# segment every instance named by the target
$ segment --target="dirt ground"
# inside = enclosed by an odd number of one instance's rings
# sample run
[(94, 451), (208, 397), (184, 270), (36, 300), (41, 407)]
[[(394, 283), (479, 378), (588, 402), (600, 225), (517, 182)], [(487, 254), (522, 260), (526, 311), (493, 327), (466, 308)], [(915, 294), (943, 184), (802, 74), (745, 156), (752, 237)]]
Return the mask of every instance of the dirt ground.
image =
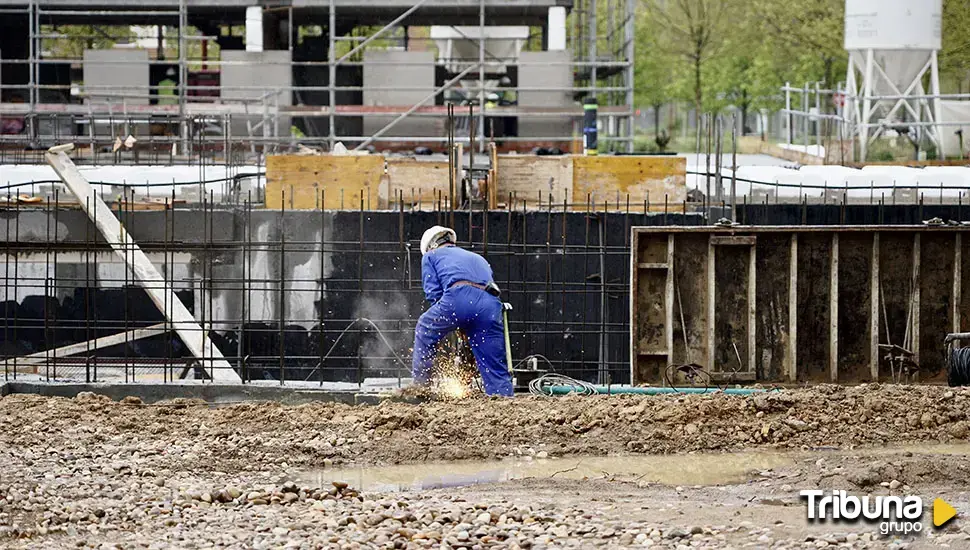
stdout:
[[(414, 405), (389, 401), (375, 407), (322, 404), (288, 407), (266, 402), (213, 407), (200, 402), (180, 401), (147, 405), (130, 398), (118, 404), (88, 393), (69, 399), (16, 395), (0, 398), (0, 547), (61, 548), (334, 548), (649, 547), (674, 548), (935, 547), (970, 548), (970, 519), (912, 537), (881, 537), (872, 523), (809, 525), (799, 489), (842, 489), (858, 494), (919, 494), (928, 503), (941, 496), (970, 518), (969, 457), (958, 448), (948, 455), (936, 452), (933, 443), (961, 444), (970, 436), (970, 391), (936, 387), (871, 385), (854, 387), (825, 386), (744, 397), (717, 395), (699, 396), (479, 399)], [(358, 494), (353, 487), (317, 487), (294, 481), (301, 470), (355, 465), (536, 456), (560, 461), (564, 468), (585, 456), (684, 453), (685, 464), (697, 452), (733, 453), (760, 449), (789, 451), (796, 460), (781, 468), (751, 472), (741, 484), (673, 487), (609, 474), (578, 480), (549, 477), (435, 490)]]

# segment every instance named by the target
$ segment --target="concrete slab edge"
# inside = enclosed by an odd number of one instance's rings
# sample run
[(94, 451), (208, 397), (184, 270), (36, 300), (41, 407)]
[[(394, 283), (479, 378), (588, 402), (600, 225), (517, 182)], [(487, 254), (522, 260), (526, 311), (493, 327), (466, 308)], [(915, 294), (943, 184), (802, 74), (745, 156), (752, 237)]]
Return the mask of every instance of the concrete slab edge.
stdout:
[(115, 401), (131, 396), (140, 398), (144, 403), (153, 403), (180, 398), (201, 400), (214, 404), (227, 404), (245, 402), (273, 401), (286, 405), (299, 405), (311, 403), (341, 403), (349, 405), (375, 405), (387, 400), (401, 402), (417, 403), (421, 400), (380, 394), (349, 391), (317, 390), (302, 388), (271, 387), (230, 384), (104, 384), (80, 383), (13, 382), (0, 383), (0, 397), (15, 394), (33, 394), (42, 396), (72, 398), (84, 391), (106, 396)]

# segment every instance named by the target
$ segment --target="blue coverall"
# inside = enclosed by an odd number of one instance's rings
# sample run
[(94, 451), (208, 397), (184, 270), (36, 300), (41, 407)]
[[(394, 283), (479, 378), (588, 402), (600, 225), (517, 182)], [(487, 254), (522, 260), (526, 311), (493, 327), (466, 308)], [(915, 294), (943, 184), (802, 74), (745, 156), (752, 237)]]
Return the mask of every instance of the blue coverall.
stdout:
[(418, 320), (413, 351), (412, 376), (416, 383), (427, 383), (431, 377), (432, 363), (437, 345), (444, 336), (459, 328), (466, 334), (484, 383), (485, 392), (489, 395), (513, 396), (513, 389), (506, 359), (503, 325), (503, 305), (498, 298), (481, 289), (466, 285), (452, 287), (458, 281), (468, 281), (484, 286), (492, 281), (492, 269), (483, 257), (455, 246), (444, 246), (432, 250), (423, 256), (422, 263), (423, 288), (427, 299), (432, 305)]

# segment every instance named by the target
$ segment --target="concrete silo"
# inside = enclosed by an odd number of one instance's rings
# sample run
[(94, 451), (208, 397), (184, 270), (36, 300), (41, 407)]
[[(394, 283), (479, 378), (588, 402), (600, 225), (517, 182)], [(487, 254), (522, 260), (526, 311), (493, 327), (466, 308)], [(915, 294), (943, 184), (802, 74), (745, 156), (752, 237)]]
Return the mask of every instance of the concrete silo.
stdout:
[[(846, 114), (859, 141), (861, 160), (865, 160), (869, 144), (890, 127), (907, 127), (917, 135), (926, 137), (936, 146), (940, 157), (944, 156), (941, 122), (941, 105), (939, 97), (940, 89), (937, 57), (942, 44), (941, 33), (942, 0), (846, 0), (845, 19), (845, 47), (849, 54), (847, 83)], [(923, 85), (928, 76), (928, 86)]]

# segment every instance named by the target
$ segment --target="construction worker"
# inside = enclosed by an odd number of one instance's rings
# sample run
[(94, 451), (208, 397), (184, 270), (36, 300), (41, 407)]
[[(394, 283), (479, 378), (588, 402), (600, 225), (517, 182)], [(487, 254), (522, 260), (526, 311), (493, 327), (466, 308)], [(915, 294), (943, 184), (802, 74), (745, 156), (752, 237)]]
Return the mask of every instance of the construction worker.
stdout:
[(416, 384), (426, 385), (431, 381), (433, 361), (438, 343), (449, 333), (460, 329), (467, 337), (488, 395), (513, 396), (513, 388), (506, 356), (503, 320), (503, 305), (498, 296), (499, 291), (492, 279), (492, 269), (483, 257), (454, 245), (457, 239), (455, 231), (447, 227), (435, 226), (425, 232), (421, 240), (423, 289), (431, 307), (421, 315), (416, 326), (412, 365), (412, 377)]
[(487, 109), (494, 108), (498, 106), (500, 99), (499, 94), (492, 92), (486, 95), (486, 103), (485, 105)]
[(500, 81), (500, 89), (502, 90), (500, 94), (500, 105), (506, 106), (511, 105), (517, 105), (517, 92), (512, 89), (511, 79), (507, 76), (503, 76)]
[(177, 83), (175, 79), (175, 69), (170, 67), (166, 72), (166, 78), (158, 82), (157, 97), (158, 95), (157, 104), (160, 105), (174, 105), (178, 104), (176, 87), (177, 89)]

